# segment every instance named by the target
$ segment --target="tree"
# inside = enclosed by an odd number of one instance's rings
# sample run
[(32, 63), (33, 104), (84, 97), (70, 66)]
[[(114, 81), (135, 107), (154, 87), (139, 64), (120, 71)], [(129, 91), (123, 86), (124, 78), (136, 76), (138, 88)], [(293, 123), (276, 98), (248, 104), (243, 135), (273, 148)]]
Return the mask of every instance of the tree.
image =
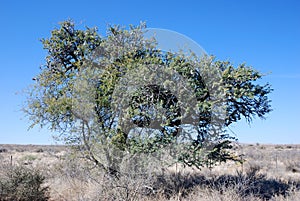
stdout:
[(239, 160), (230, 151), (234, 138), (227, 131), (228, 126), (244, 118), (250, 123), (256, 116), (262, 118), (271, 111), (270, 102), (268, 95), (272, 90), (269, 84), (263, 85), (255, 84), (263, 75), (252, 68), (243, 64), (235, 68), (230, 62), (218, 61), (213, 57), (206, 56), (199, 58), (192, 52), (188, 55), (178, 52), (165, 52), (157, 48), (155, 39), (148, 39), (144, 38), (145, 24), (131, 26), (128, 30), (119, 26), (112, 26), (108, 28), (107, 37), (101, 37), (97, 32), (97, 28), (87, 28), (83, 30), (76, 30), (73, 21), (66, 21), (61, 23), (59, 28), (52, 30), (50, 38), (41, 40), (47, 53), (46, 64), (42, 67), (34, 85), (30, 88), (27, 102), (27, 106), (24, 110), (32, 122), (32, 126), (38, 125), (45, 126), (49, 125), (52, 130), (60, 132), (58, 138), (68, 144), (75, 145), (85, 156), (99, 167), (110, 173), (115, 175), (119, 173), (118, 164), (126, 158), (125, 154), (152, 154), (167, 149), (171, 150), (173, 161), (200, 168), (229, 160)]

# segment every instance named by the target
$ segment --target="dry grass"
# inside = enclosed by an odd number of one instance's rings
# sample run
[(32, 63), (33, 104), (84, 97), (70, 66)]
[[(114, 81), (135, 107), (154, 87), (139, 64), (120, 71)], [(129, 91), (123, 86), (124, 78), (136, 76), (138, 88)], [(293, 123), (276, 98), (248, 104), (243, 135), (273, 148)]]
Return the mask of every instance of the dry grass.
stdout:
[[(43, 173), (46, 177), (46, 181), (45, 185), (49, 186), (51, 200), (119, 200), (142, 200), (146, 201), (155, 200), (159, 201), (170, 200), (178, 201), (197, 200), (219, 201), (232, 200), (272, 200), (277, 201), (296, 200), (300, 200), (300, 145), (271, 145), (249, 144), (240, 144), (235, 150), (238, 154), (243, 154), (244, 164), (231, 163), (223, 164), (212, 169), (204, 169), (200, 171), (190, 168), (185, 168), (178, 166), (151, 172), (152, 169), (143, 170), (122, 176), (118, 179), (114, 179), (95, 169), (91, 168), (84, 161), (74, 158), (65, 146), (18, 145), (0, 145), (0, 159), (2, 164), (18, 164), (37, 169)], [(130, 166), (124, 166), (127, 172), (130, 172)], [(141, 177), (139, 173), (146, 173)]]

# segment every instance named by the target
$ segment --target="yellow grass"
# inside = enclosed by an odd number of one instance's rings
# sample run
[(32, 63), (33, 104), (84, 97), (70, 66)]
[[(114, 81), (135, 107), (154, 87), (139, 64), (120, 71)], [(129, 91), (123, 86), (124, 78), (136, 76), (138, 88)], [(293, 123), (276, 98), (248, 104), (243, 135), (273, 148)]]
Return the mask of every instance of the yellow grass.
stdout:
[[(213, 201), (224, 200), (263, 200), (261, 196), (254, 192), (241, 196), (241, 188), (245, 193), (247, 188), (251, 188), (255, 190), (256, 186), (240, 186), (243, 185), (248, 185), (247, 180), (251, 179), (249, 172), (254, 170), (255, 178), (259, 179), (262, 174), (264, 178), (256, 183), (252, 181), (251, 185), (258, 185), (260, 189), (267, 188), (263, 190), (256, 190), (260, 193), (264, 192), (270, 193), (271, 197), (264, 198), (276, 201), (295, 200), (300, 200), (300, 145), (279, 145), (239, 144), (235, 150), (239, 154), (243, 154), (244, 163), (240, 164), (231, 162), (217, 166), (212, 169), (205, 168), (200, 171), (192, 168), (184, 168), (179, 165), (173, 166), (164, 170), (164, 181), (156, 186), (148, 186), (141, 180), (129, 178), (125, 178), (116, 182), (109, 180), (104, 175), (93, 170), (93, 174), (88, 173), (84, 161), (73, 158), (66, 146), (18, 145), (0, 145), (0, 159), (2, 164), (23, 165), (38, 169), (46, 176), (46, 183), (50, 188), (50, 194), (51, 200), (156, 200), (160, 201), (165, 200), (209, 200)], [(235, 178), (245, 178), (242, 182), (237, 185), (228, 187), (225, 183)], [(272, 193), (267, 191), (277, 189), (277, 184), (279, 189), (286, 186), (285, 193)], [(226, 178), (223, 185), (218, 186), (222, 178)], [(148, 191), (151, 193), (144, 193)]]

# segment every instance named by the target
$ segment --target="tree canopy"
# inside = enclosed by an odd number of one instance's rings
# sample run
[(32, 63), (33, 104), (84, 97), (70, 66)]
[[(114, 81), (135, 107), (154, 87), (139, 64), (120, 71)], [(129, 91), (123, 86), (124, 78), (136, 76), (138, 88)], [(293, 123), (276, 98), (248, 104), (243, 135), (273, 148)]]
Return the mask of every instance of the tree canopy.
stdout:
[(238, 160), (237, 156), (230, 152), (232, 140), (236, 139), (229, 134), (227, 127), (244, 118), (250, 123), (254, 117), (264, 118), (271, 110), (270, 101), (267, 97), (272, 90), (269, 84), (262, 85), (254, 82), (262, 78), (263, 74), (244, 64), (234, 67), (229, 61), (218, 61), (214, 57), (205, 55), (200, 58), (191, 51), (189, 55), (178, 52), (169, 52), (158, 49), (155, 38), (144, 38), (146, 27), (143, 23), (138, 26), (131, 26), (127, 29), (119, 26), (109, 26), (105, 37), (98, 33), (96, 28), (76, 29), (73, 21), (65, 21), (52, 31), (50, 37), (41, 40), (47, 53), (46, 60), (35, 80), (34, 85), (30, 88), (25, 110), (33, 125), (49, 126), (53, 130), (59, 132), (58, 139), (72, 145), (76, 145), (85, 156), (102, 168), (109, 171), (118, 171), (117, 165), (126, 153), (137, 154), (135, 153), (152, 154), (167, 147), (177, 153), (172, 155), (175, 162), (180, 162), (186, 165), (200, 167), (230, 160)]

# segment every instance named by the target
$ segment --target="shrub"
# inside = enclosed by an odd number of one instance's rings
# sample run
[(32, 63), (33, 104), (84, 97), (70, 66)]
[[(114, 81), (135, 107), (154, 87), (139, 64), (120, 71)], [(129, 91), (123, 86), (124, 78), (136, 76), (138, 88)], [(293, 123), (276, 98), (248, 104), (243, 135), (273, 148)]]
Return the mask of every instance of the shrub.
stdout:
[(286, 165), (286, 169), (287, 171), (295, 173), (300, 172), (300, 163), (297, 161), (288, 161), (284, 164)]
[(6, 166), (1, 170), (0, 179), (0, 201), (44, 201), (49, 199), (48, 194), (48, 187), (43, 186), (45, 178), (38, 170), (32, 169), (22, 166)]
[(0, 148), (0, 153), (4, 153), (8, 151), (8, 150), (4, 148)]

